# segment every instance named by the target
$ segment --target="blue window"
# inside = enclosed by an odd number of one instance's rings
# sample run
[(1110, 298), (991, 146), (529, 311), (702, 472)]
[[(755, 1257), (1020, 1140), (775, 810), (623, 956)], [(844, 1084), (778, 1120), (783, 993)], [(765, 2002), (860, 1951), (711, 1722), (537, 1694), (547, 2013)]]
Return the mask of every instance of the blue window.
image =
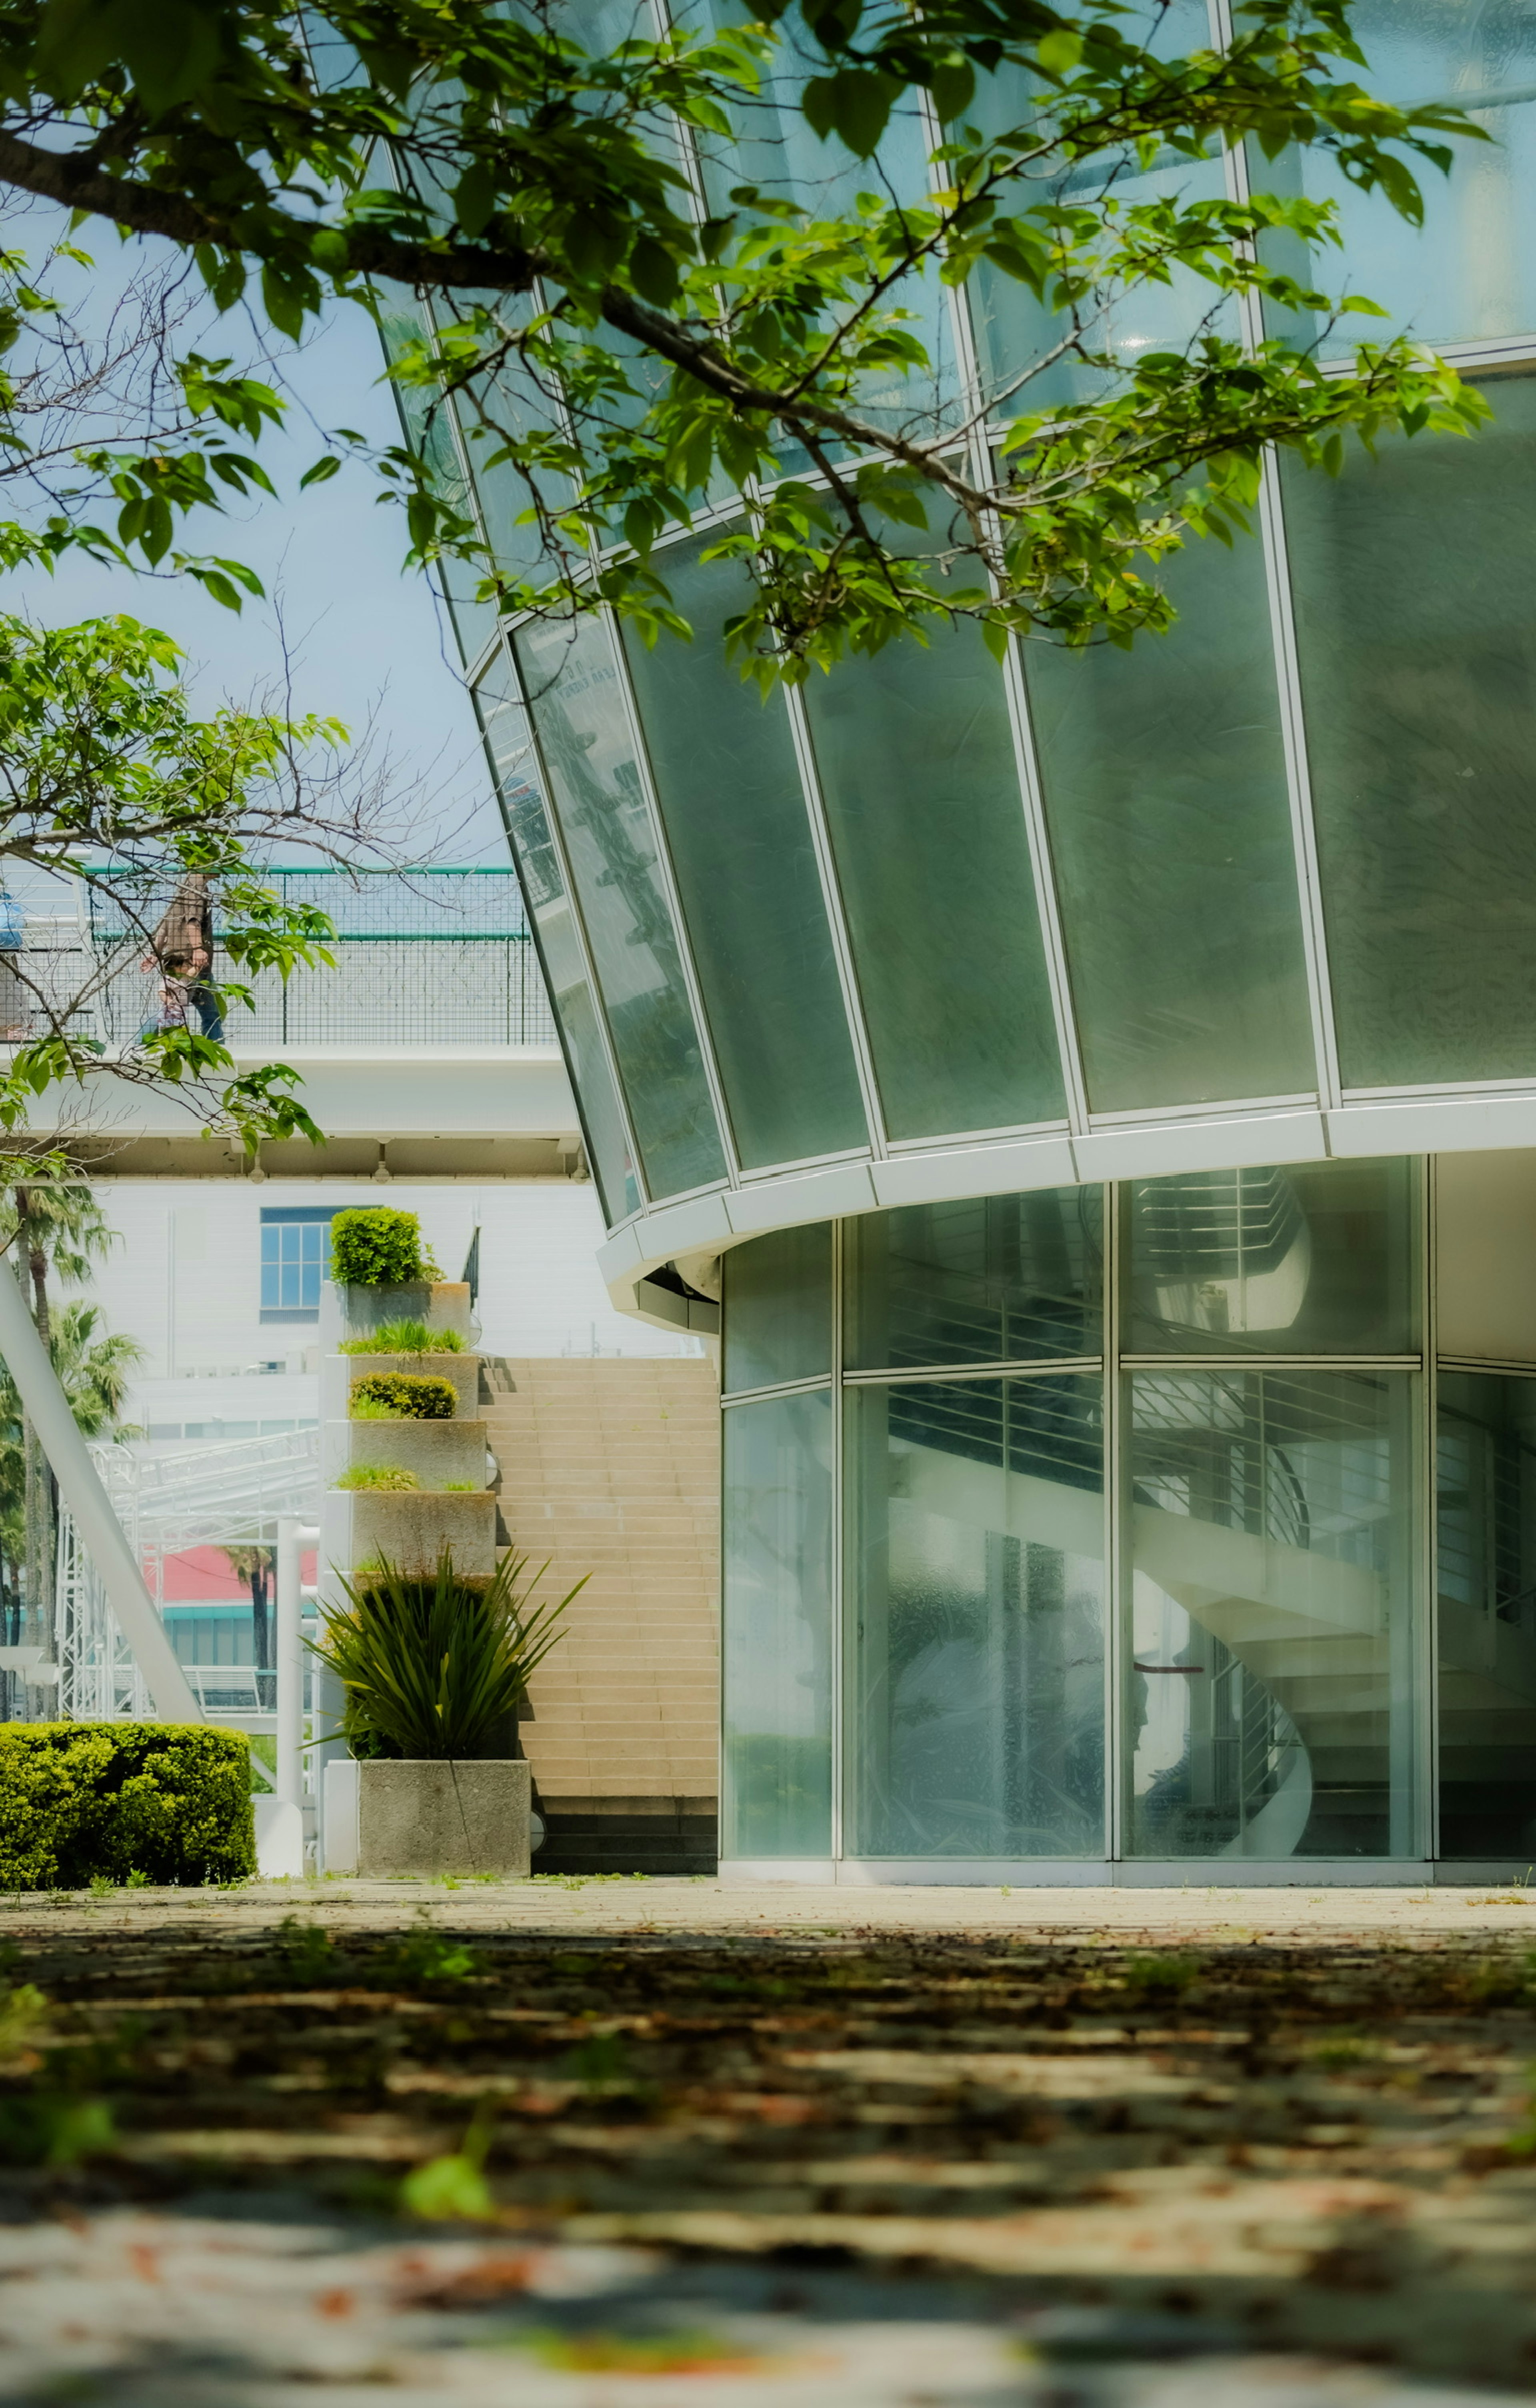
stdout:
[(261, 1322), (266, 1323), (314, 1322), (318, 1319), (321, 1286), (329, 1258), (331, 1222), (337, 1208), (280, 1207), (261, 1210)]

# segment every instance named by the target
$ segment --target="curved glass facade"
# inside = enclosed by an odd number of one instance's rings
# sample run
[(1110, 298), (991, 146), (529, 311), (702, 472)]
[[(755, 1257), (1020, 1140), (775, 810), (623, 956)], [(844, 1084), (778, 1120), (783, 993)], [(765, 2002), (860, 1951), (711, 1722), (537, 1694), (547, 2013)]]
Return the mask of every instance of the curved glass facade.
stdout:
[[(1242, 1169), (935, 1204), (747, 1241), (724, 1256), (725, 1669), (722, 1856), (728, 1861), (900, 1876), (1125, 1864), (1149, 1874), (1199, 1863), (1354, 1867), (1527, 1860), (1536, 1845), (1536, 1344), (1512, 1326), (1530, 1370), (1478, 1369), (1458, 1354), (1469, 1308), (1459, 1287), (1428, 1280), (1435, 1213), (1429, 1164), (1404, 1158)], [(1523, 1237), (1490, 1252), (1476, 1310), (1486, 1310)], [(1536, 1157), (1517, 1166), (1526, 1211), (1536, 1199)], [(1442, 1217), (1453, 1242), (1465, 1197)]]
[[(703, 563), (696, 531), (663, 538), (655, 557), (696, 638), (645, 648), (606, 617), (499, 625), (456, 585), (450, 595), (611, 1234), (600, 1259), (617, 1302), (656, 1311), (651, 1269), (675, 1265), (665, 1317), (705, 1327), (723, 1279), (725, 1541), (723, 1835), (726, 1861), (829, 1871), (1127, 1866), (1128, 1879), (1210, 1866), (1513, 1865), (1536, 1856), (1536, 536), (1535, 7), (1525, 0), (1358, 0), (1353, 24), (1386, 98), (1465, 107), (1491, 136), (1429, 186), (1420, 231), (1299, 153), (1261, 165), (1265, 186), (1338, 199), (1347, 257), (1327, 270), (1448, 351), (1493, 407), (1487, 431), (1354, 447), (1337, 479), (1270, 465), (1252, 536), (1173, 559), (1174, 631), (1124, 652), (1015, 645), (1000, 666), (966, 629), (758, 699), (724, 653), (739, 570)], [(1026, 289), (983, 269), (965, 290), (922, 295), (935, 387), (906, 400), (941, 424), (963, 375), (1012, 376), (1045, 331)], [(1124, 356), (1185, 341), (1210, 294), (1175, 280), (1114, 306), (1108, 340)], [(488, 541), (516, 558), (520, 506), (444, 417), (431, 428), (444, 481), (472, 497)], [(771, 181), (835, 205), (853, 186), (792, 110), (742, 135), (771, 148)], [(922, 188), (913, 119), (880, 156), (892, 190)], [(1180, 167), (1181, 189), (1240, 189), (1240, 162)], [(1204, 8), (1176, 0), (1167, 40), (1203, 41)], [(1065, 362), (1039, 399), (1086, 388)], [(1334, 327), (1281, 330), (1336, 350)]]
[[(1220, 1159), (1384, 1154), (1383, 1105), (1417, 1109), (1398, 1125), (1420, 1151), (1495, 1140), (1454, 1113), (1498, 1086), (1508, 1142), (1536, 1137), (1536, 860), (1525, 773), (1536, 723), (1536, 286), (1527, 268), (1536, 19), (1527, 0), (1359, 0), (1355, 29), (1388, 96), (1455, 99), (1493, 136), (1430, 182), (1423, 230), (1341, 185), (1347, 280), (1453, 354), (1493, 403), (1494, 426), (1473, 441), (1427, 436), (1352, 451), (1342, 476), (1272, 471), (1251, 538), (1193, 546), (1168, 571), (1180, 619), (1170, 637), (1077, 654), (1028, 643), (999, 667), (970, 631), (842, 665), (801, 692), (760, 699), (724, 655), (739, 568), (700, 564), (701, 538), (680, 528), (656, 555), (696, 639), (647, 647), (598, 619), (495, 629), (485, 610), (452, 597), (484, 714), (520, 724), (500, 741), (509, 832), (531, 890), (559, 870), (562, 957), (551, 979), (611, 1228), (634, 1227), (629, 1259), (668, 1260), (679, 1202), (720, 1242), (767, 1225), (1007, 1186), (1010, 1145), (1041, 1148), (1030, 1182), (1129, 1175)], [(963, 359), (981, 376), (1012, 374), (1046, 331), (1025, 288), (982, 274), (965, 291), (926, 297), (940, 416)], [(1206, 298), (1176, 282), (1117, 303), (1110, 333), (1123, 355), (1185, 338)], [(773, 151), (775, 182), (827, 202), (841, 172), (792, 110), (742, 135)], [(517, 553), (514, 501), (445, 417), (432, 428), (449, 483), (476, 494), (486, 539)], [(1322, 195), (1324, 165), (1303, 153), (1263, 165), (1266, 183)], [(897, 187), (922, 182), (921, 147), (906, 125), (880, 165)], [(1203, 11), (1173, 11), (1167, 40), (1203, 39)], [(1208, 1129), (1254, 1124), (1223, 1145)]]

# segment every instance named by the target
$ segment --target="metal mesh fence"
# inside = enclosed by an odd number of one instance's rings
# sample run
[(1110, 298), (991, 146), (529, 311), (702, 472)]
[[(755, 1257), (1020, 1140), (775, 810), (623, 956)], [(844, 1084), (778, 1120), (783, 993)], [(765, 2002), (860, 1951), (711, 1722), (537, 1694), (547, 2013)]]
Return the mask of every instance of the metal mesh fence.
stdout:
[[(555, 1031), (514, 875), (509, 868), (358, 872), (309, 868), (266, 872), (266, 881), (287, 901), (315, 903), (336, 925), (335, 968), (300, 968), (285, 982), (273, 971), (251, 980), (255, 1010), (235, 1003), (227, 1015), (227, 1037), (242, 1050), (296, 1045), (547, 1048), (556, 1043)], [(27, 968), (50, 993), (76, 994), (95, 970), (101, 981), (89, 1010), (97, 1035), (120, 1045), (156, 1021), (158, 974), (142, 967), (143, 929), (153, 926), (169, 896), (123, 889), (122, 900), (93, 886), (88, 894), (88, 922), (76, 933), (65, 923), (37, 924), (38, 944), (27, 941)], [(215, 975), (241, 979), (216, 940)]]

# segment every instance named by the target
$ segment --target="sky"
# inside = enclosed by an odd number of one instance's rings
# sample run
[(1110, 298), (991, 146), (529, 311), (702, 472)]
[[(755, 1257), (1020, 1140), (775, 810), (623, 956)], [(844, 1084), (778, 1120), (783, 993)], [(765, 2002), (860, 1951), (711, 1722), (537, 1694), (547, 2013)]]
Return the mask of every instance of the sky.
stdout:
[[(52, 625), (122, 609), (169, 633), (187, 654), (187, 677), (198, 709), (255, 698), (284, 677), (284, 640), (292, 665), (294, 710), (338, 717), (359, 736), (372, 723), (376, 753), (387, 751), (402, 796), (410, 796), (414, 858), (503, 867), (508, 857), (450, 624), (425, 577), (402, 566), (407, 544), (403, 511), (376, 498), (382, 487), (366, 466), (349, 466), (325, 483), (299, 493), (298, 477), (323, 448), (323, 428), (346, 424), (382, 443), (397, 439), (397, 422), (375, 326), (359, 307), (337, 304), (301, 351), (279, 342), (264, 370), (251, 322), (237, 314), (209, 321), (178, 347), (237, 359), (282, 386), (291, 399), (291, 431), (266, 437), (256, 452), (280, 493), (246, 505), (234, 496), (224, 517), (203, 514), (177, 536), (188, 550), (233, 554), (257, 570), (268, 598), (248, 598), (238, 617), (212, 603), (193, 580), (141, 578), (78, 558), (46, 574), (8, 579), (5, 605)], [(111, 291), (157, 247), (119, 244), (110, 231), (93, 225), (79, 237), (99, 259), (94, 289)], [(20, 230), (35, 256), (44, 221)], [(84, 290), (84, 271), (64, 270), (75, 291)]]

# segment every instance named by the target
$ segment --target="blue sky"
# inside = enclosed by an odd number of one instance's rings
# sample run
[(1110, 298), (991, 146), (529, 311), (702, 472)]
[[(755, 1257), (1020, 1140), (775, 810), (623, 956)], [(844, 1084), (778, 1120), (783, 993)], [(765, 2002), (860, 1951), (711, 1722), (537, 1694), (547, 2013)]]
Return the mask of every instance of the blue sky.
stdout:
[[(322, 449), (322, 429), (344, 423), (382, 443), (395, 439), (397, 425), (376, 331), (362, 308), (337, 306), (301, 351), (277, 346), (268, 365), (291, 398), (291, 431), (263, 440), (259, 454), (280, 494), (189, 524), (187, 549), (231, 553), (256, 568), (269, 599), (248, 599), (239, 617), (212, 604), (194, 582), (144, 579), (75, 559), (54, 576), (9, 580), (6, 603), (50, 624), (122, 609), (170, 633), (187, 653), (189, 681), (199, 707), (251, 698), (282, 678), (284, 633), (293, 665), (294, 709), (337, 716), (359, 734), (372, 720), (376, 751), (387, 749), (403, 794), (421, 781), (413, 805), (417, 857), (502, 866), (508, 860), (450, 627), (425, 577), (402, 567), (407, 540), (402, 511), (375, 500), (381, 487), (360, 465), (301, 494), (297, 478)], [(221, 322), (210, 311), (194, 347), (215, 356), (230, 353), (261, 374), (251, 322), (235, 312)], [(79, 237), (101, 261), (96, 282), (109, 289), (144, 258), (146, 246), (119, 247), (110, 231), (93, 225)], [(14, 233), (35, 253), (45, 226), (36, 218)]]

